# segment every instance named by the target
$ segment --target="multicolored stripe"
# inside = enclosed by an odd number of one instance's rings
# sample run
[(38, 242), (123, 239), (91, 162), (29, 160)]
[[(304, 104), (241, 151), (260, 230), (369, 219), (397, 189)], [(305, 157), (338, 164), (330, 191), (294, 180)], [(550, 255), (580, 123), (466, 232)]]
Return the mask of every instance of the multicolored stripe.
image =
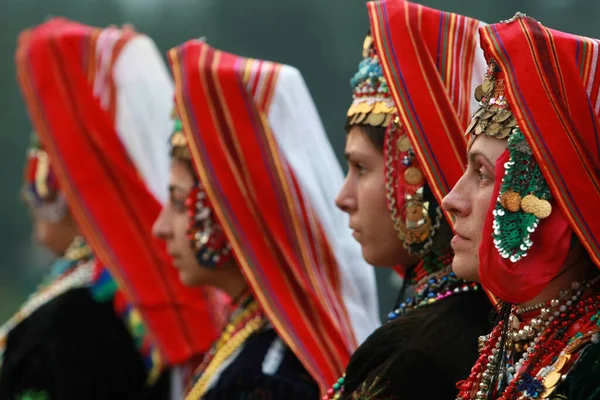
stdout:
[(521, 128), (530, 145), (556, 200), (569, 221), (572, 228), (584, 245), (593, 261), (600, 267), (600, 221), (595, 214), (600, 200), (600, 147), (598, 115), (600, 77), (598, 67), (598, 40), (572, 35), (546, 28), (532, 18), (518, 17), (509, 23), (495, 24), (480, 30), (482, 44), (487, 58), (494, 58), (505, 76), (508, 100)]
[[(383, 68), (403, 124), (424, 170), (428, 182), (439, 203), (463, 174), (466, 161), (466, 143), (463, 132), (470, 120), (470, 106), (472, 95), (473, 65), (477, 60), (484, 64), (483, 58), (476, 60), (477, 29), (480, 24), (477, 20), (452, 13), (444, 12), (401, 0), (368, 2), (371, 29)], [(447, 214), (447, 219), (452, 223), (451, 217)]]
[[(83, 234), (99, 260), (109, 270), (131, 305), (139, 310), (160, 353), (169, 363), (180, 363), (207, 350), (218, 334), (218, 307), (211, 304), (202, 290), (187, 288), (180, 283), (176, 271), (171, 267), (163, 244), (151, 236), (151, 227), (160, 210), (160, 205), (148, 190), (127, 154), (115, 129), (116, 89), (112, 75), (114, 64), (124, 46), (138, 34), (110, 28), (110, 32), (61, 19), (53, 19), (22, 35), (17, 52), (18, 77), (33, 124), (48, 154), (62, 190)], [(109, 45), (101, 40), (112, 41)]]
[(267, 119), (280, 66), (266, 61), (247, 59), (216, 50), (201, 41), (191, 41), (169, 51), (169, 57), (176, 84), (176, 101), (198, 175), (215, 209), (216, 216), (224, 228), (242, 270), (262, 308), (280, 336), (298, 357), (323, 390), (342, 373), (350, 356), (356, 345), (345, 308), (341, 301), (340, 286), (336, 262), (318, 219), (304, 195), (300, 184), (279, 149)]

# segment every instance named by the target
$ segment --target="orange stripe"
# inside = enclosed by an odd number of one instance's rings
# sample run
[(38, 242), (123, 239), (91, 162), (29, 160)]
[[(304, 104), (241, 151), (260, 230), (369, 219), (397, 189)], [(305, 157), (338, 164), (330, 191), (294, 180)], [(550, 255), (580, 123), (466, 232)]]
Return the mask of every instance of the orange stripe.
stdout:
[[(307, 266), (305, 270), (318, 293), (321, 300), (325, 297), (323, 293), (321, 282), (315, 275), (315, 268), (313, 259), (310, 255), (311, 252), (306, 242), (301, 228), (298, 213), (293, 211), (294, 200), (279, 157), (279, 149), (274, 139), (265, 115), (262, 112), (260, 115), (270, 152), (272, 163), (278, 176), (281, 189), (286, 199), (287, 213), (292, 224), (292, 228), (295, 233), (295, 237), (300, 249), (300, 254), (303, 259), (303, 264)], [(328, 353), (328, 347), (319, 340), (324, 336), (315, 336), (311, 326), (307, 324), (313, 333), (315, 341), (323, 353)], [(290, 267), (296, 264), (292, 256), (285, 251), (282, 251)], [(327, 339), (326, 343), (332, 343), (333, 339), (330, 332), (322, 331)], [(346, 366), (338, 364), (338, 370), (342, 370)], [(338, 321), (332, 320), (334, 324)], [(321, 305), (326, 302), (321, 301)], [(339, 361), (338, 357), (335, 361)]]
[[(287, 332), (284, 325), (277, 319), (272, 316), (277, 314), (271, 307), (269, 301), (260, 289), (260, 286), (252, 273), (252, 268), (244, 257), (238, 257), (237, 260), (245, 274), (246, 278), (254, 289), (255, 294), (259, 302), (267, 314), (278, 333), (295, 354), (302, 358), (302, 355), (292, 338)], [(177, 98), (178, 110), (181, 116), (185, 127), (184, 131), (189, 140), (194, 140), (194, 136), (189, 134), (191, 125), (190, 126), (189, 117), (185, 111), (184, 102), (182, 95), (182, 90), (177, 90), (176, 94)], [(223, 227), (236, 254), (245, 254), (242, 245), (237, 241), (237, 237), (229, 224), (224, 223)], [(177, 85), (181, 86), (181, 69), (176, 51), (172, 50), (170, 53), (173, 65), (173, 69)], [(221, 207), (219, 202), (215, 202), (214, 205), (215, 212), (219, 221), (227, 221), (226, 214)], [(197, 163), (196, 165), (200, 180), (204, 182), (209, 182), (207, 174), (202, 163)], [(323, 383), (320, 379), (320, 375), (309, 362), (306, 368), (323, 386)], [(219, 199), (213, 189), (212, 185), (206, 185), (205, 188), (210, 199)], [(200, 157), (197, 146), (190, 146), (194, 159), (198, 160)], [(236, 167), (231, 169), (238, 182), (238, 185), (242, 190), (243, 186), (239, 184), (241, 180), (237, 173)], [(282, 275), (287, 287), (292, 288), (287, 276)], [(300, 304), (293, 290), (289, 291), (293, 297), (296, 304)], [(267, 245), (270, 249), (272, 253), (275, 253), (270, 241), (266, 241)], [(251, 206), (253, 216), (256, 218), (256, 210)], [(311, 331), (314, 337), (318, 337), (312, 328)], [(305, 319), (307, 319), (303, 309), (299, 309), (303, 314)], [(263, 228), (262, 224), (258, 225)]]

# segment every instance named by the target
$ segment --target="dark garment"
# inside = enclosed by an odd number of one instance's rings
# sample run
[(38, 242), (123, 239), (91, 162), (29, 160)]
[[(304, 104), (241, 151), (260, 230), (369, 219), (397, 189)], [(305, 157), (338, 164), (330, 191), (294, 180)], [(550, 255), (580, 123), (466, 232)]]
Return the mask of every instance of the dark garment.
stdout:
[(558, 386), (554, 393), (550, 394), (549, 400), (600, 400), (600, 344), (591, 344), (584, 348), (579, 359), (572, 369), (567, 375), (563, 383)]
[[(203, 399), (208, 400), (297, 400), (319, 400), (319, 389), (315, 382), (294, 354), (278, 337), (273, 329), (266, 329), (249, 337), (241, 351), (232, 363), (224, 370), (215, 386), (206, 393)], [(266, 374), (263, 370), (263, 363), (272, 366), (274, 370)], [(282, 351), (271, 352), (271, 357), (267, 356), (269, 350), (274, 347)], [(270, 359), (265, 363), (266, 357)]]
[(134, 346), (132, 339), (122, 322), (116, 315), (111, 302), (95, 302), (87, 288), (78, 288), (66, 292), (41, 307), (17, 326), (9, 333), (3, 363), (0, 372), (0, 400), (13, 400), (27, 398), (45, 400), (70, 400), (167, 399), (169, 395), (169, 384), (167, 374), (152, 389), (145, 386), (147, 372), (141, 357)]
[(492, 307), (483, 291), (457, 295), (415, 310), (384, 325), (373, 333), (357, 350), (353, 355), (346, 370), (343, 399), (397, 400), (454, 400), (458, 392), (455, 383), (468, 377), (471, 369), (478, 357), (478, 337), (487, 334), (491, 327), (489, 317)]

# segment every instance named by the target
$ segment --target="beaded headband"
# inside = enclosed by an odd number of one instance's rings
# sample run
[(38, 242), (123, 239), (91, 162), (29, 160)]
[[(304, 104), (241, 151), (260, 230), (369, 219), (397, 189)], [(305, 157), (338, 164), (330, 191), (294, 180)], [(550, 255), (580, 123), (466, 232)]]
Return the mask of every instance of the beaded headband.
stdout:
[[(198, 182), (189, 193), (185, 203), (188, 215), (188, 221), (187, 236), (196, 255), (197, 260), (201, 266), (211, 269), (218, 268), (232, 259), (231, 247), (221, 226), (216, 219), (211, 206), (202, 185)], [(170, 138), (171, 154), (172, 158), (191, 162), (191, 156), (186, 138), (182, 128), (182, 123), (174, 109), (172, 116), (174, 123), (174, 130)]]
[(173, 131), (171, 135), (170, 140), (171, 157), (177, 159), (183, 160), (190, 161), (192, 160), (188, 145), (187, 140), (183, 132), (182, 122), (178, 117), (177, 113), (174, 108), (171, 114), (171, 118), (174, 122)]
[(505, 96), (505, 81), (502, 73), (494, 60), (490, 60), (484, 81), (475, 90), (475, 97), (480, 103), (481, 107), (474, 113), (472, 121), (466, 132), (470, 136), (469, 149), (477, 137), (481, 135), (508, 140), (509, 161), (504, 165), (505, 171), (494, 211), (493, 236), (495, 246), (501, 256), (515, 263), (524, 257), (533, 244), (530, 237), (537, 227), (540, 220), (549, 217), (553, 209), (550, 202), (552, 198), (550, 190), (528, 144), (519, 127)]
[(368, 125), (378, 127), (387, 127), (390, 123), (396, 114), (396, 108), (381, 66), (371, 35), (369, 34), (365, 39), (363, 46), (363, 59), (359, 64), (358, 70), (350, 82), (353, 89), (353, 101), (347, 113), (347, 125)]

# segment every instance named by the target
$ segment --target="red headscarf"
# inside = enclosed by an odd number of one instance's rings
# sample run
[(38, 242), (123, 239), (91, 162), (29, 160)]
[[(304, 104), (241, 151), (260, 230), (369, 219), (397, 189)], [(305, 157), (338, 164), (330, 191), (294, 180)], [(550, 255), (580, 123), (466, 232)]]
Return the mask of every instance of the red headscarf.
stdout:
[[(151, 236), (151, 227), (160, 210), (160, 203), (149, 189), (151, 182), (145, 182), (122, 142), (116, 124), (131, 115), (120, 115), (120, 88), (116, 81), (114, 70), (120, 55), (134, 40), (150, 41), (132, 30), (100, 29), (61, 19), (53, 19), (31, 30), (26, 31), (20, 36), (16, 58), (19, 81), (33, 125), (50, 157), (53, 170), (81, 231), (101, 263), (109, 269), (131, 304), (139, 310), (163, 356), (171, 363), (179, 363), (207, 350), (215, 339), (220, 328), (214, 310), (203, 291), (182, 286), (175, 271), (171, 266), (162, 243)], [(152, 57), (160, 57), (152, 43), (150, 50)], [(168, 120), (170, 111), (168, 107), (164, 110), (164, 118)], [(167, 105), (172, 92), (165, 94)], [(143, 69), (144, 65), (131, 66)], [(164, 153), (168, 151), (165, 140)]]
[[(486, 64), (482, 54), (477, 47), (477, 29), (482, 23), (477, 20), (452, 13), (445, 12), (402, 0), (382, 0), (367, 3), (372, 32), (384, 72), (400, 116), (402, 127), (407, 134), (425, 175), (427, 182), (439, 204), (462, 175), (466, 161), (466, 143), (464, 132), (476, 107), (472, 94), (475, 87), (482, 80)], [(448, 221), (452, 225), (452, 218), (447, 214)], [(395, 170), (404, 170), (400, 167)]]
[(551, 190), (555, 206), (549, 218), (540, 220), (538, 228), (531, 237), (533, 245), (526, 258), (514, 263), (499, 259), (493, 245), (489, 245), (491, 230), (491, 219), (487, 221), (482, 252), (481, 279), (506, 294), (504, 300), (517, 302), (527, 300), (538, 294), (561, 269), (570, 245), (571, 232), (575, 233), (596, 265), (600, 266), (600, 222), (596, 214), (600, 198), (600, 149), (598, 113), (600, 109), (598, 51), (600, 41), (548, 29), (533, 19), (518, 14), (512, 20), (480, 29), (481, 43), (487, 58), (495, 60), (500, 70), (499, 77), (504, 79), (505, 92), (512, 111)]
[[(324, 391), (341, 375), (356, 345), (352, 324), (342, 298), (343, 277), (339, 268), (344, 259), (340, 255), (348, 250), (333, 251), (335, 240), (323, 217), (332, 214), (323, 210), (333, 208), (335, 185), (341, 185), (341, 172), (330, 149), (323, 156), (321, 150), (330, 148), (299, 72), (291, 67), (260, 60), (248, 59), (214, 49), (202, 41), (192, 40), (170, 51), (169, 56), (175, 78), (177, 108), (198, 176), (233, 249), (237, 261), (258, 301), (279, 335), (292, 350)], [(313, 121), (311, 131), (295, 132), (307, 126), (306, 120)], [(348, 232), (340, 232), (347, 240), (345, 246), (353, 246)], [(277, 98), (277, 88), (283, 89), (287, 95)], [(313, 159), (304, 155), (314, 146)], [(325, 177), (331, 173), (335, 178), (330, 185)], [(362, 296), (371, 296), (375, 293), (362, 291)], [(363, 265), (367, 272), (372, 273), (368, 265)], [(346, 267), (354, 261), (346, 260)]]

